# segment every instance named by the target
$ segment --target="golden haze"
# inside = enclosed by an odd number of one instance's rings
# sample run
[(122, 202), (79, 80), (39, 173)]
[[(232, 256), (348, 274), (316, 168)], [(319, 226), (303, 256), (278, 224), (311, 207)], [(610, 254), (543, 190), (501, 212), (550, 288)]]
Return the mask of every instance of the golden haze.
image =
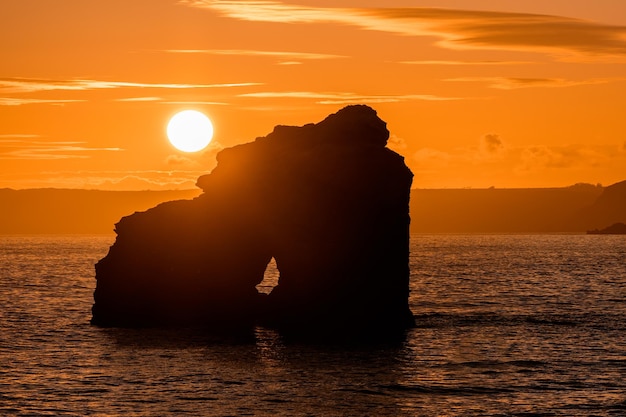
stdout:
[[(270, 133), (274, 125), (316, 122), (347, 104), (364, 103), (374, 107), (393, 133), (389, 146), (402, 154), (415, 174), (415, 188), (546, 187), (565, 186), (579, 182), (611, 184), (626, 177), (626, 125), (622, 119), (626, 101), (626, 3), (611, 1), (454, 1), (396, 0), (344, 1), (339, 8), (331, 1), (265, 1), (182, 0), (94, 1), (65, 0), (37, 2), (0, 2), (0, 121), (0, 188), (50, 187), (125, 190), (193, 188), (196, 178), (215, 167), (215, 154), (221, 149)], [(205, 151), (194, 154), (178, 153), (168, 144), (164, 129), (171, 115), (188, 108), (208, 113), (215, 125), (215, 139)]]

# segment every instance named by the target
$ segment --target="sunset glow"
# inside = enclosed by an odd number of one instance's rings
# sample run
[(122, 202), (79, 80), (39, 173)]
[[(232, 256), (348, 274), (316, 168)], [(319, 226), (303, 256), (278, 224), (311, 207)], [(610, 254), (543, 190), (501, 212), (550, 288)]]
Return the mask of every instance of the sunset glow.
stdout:
[[(402, 154), (415, 175), (415, 188), (558, 187), (582, 182), (607, 185), (626, 179), (626, 124), (622, 121), (626, 100), (626, 2), (610, 0), (586, 1), (441, 0), (381, 0), (337, 2), (304, 0), (291, 1), (159, 0), (144, 2), (59, 0), (55, 2), (1, 2), (0, 38), (5, 40), (0, 57), (0, 186), (17, 189), (47, 187), (128, 190), (193, 188), (197, 177), (214, 169), (218, 151), (269, 134), (275, 125), (300, 125), (319, 121), (348, 104), (369, 104), (386, 121), (391, 134), (388, 147)], [(176, 112), (190, 107), (209, 115), (220, 131), (204, 151), (181, 154), (164, 139), (163, 125)]]

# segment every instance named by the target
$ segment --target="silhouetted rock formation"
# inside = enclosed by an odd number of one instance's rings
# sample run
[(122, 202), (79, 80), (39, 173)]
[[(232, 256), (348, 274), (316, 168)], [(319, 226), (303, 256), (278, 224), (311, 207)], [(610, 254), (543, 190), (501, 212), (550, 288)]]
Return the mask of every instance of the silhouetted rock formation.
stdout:
[[(108, 255), (96, 265), (97, 285), (93, 310), (93, 323), (104, 325), (135, 325), (177, 323), (197, 323), (229, 326), (262, 323), (288, 330), (324, 332), (355, 330), (403, 329), (413, 324), (413, 317), (408, 307), (409, 197), (412, 175), (401, 156), (385, 147), (389, 133), (384, 122), (368, 106), (349, 106), (319, 123), (299, 127), (277, 126), (272, 133), (253, 142), (223, 150), (218, 156), (218, 165), (210, 174), (198, 178), (198, 185), (205, 192), (194, 200), (167, 202), (147, 211), (123, 218), (116, 226), (117, 238)], [(254, 287), (262, 281), (265, 269), (273, 256), (280, 272), (279, 283), (268, 296), (259, 295)]]

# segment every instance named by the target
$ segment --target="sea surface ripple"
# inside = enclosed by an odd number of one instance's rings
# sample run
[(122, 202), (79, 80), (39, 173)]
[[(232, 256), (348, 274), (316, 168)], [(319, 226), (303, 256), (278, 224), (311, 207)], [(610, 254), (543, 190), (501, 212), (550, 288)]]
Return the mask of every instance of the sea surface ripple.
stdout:
[[(626, 237), (590, 235), (414, 235), (411, 242), (411, 305), (418, 322), (399, 343), (371, 345), (347, 344), (336, 345), (289, 342), (270, 329), (258, 328), (246, 337), (217, 336), (195, 329), (105, 329), (89, 325), (94, 286), (94, 264), (108, 252), (113, 236), (0, 236), (0, 415), (33, 416), (241, 416), (245, 415), (300, 416), (626, 416)], [(273, 263), (259, 289), (269, 291), (278, 274)]]

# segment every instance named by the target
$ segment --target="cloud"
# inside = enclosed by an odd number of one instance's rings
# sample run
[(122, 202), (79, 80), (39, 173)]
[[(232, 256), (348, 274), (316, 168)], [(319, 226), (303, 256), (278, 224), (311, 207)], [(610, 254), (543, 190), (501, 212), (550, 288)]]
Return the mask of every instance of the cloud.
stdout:
[(408, 147), (407, 143), (405, 139), (401, 138), (396, 135), (392, 133), (389, 138), (387, 142), (387, 147), (399, 153), (407, 149)]
[(579, 145), (571, 145), (562, 147), (534, 146), (525, 148), (521, 152), (519, 164), (515, 168), (516, 172), (523, 173), (530, 173), (548, 169), (567, 169), (583, 167), (599, 167), (607, 164), (610, 159), (615, 156), (612, 153), (600, 148), (595, 148)]
[(0, 184), (14, 188), (32, 188), (51, 187), (58, 188), (116, 190), (167, 190), (198, 189), (195, 185), (198, 177), (207, 173), (207, 170), (189, 170), (178, 169), (163, 171), (156, 170), (112, 171), (40, 171), (28, 173), (20, 173), (18, 177), (14, 174), (0, 174)]
[(64, 141), (38, 141), (18, 139), (0, 139), (0, 159), (23, 160), (48, 160), (71, 159), (83, 159), (91, 157), (87, 153), (98, 152), (110, 152), (121, 151), (124, 149), (111, 147), (110, 149), (106, 147), (100, 148), (82, 146), (86, 142)]
[(206, 148), (199, 152), (184, 155), (178, 154), (171, 154), (166, 157), (165, 162), (168, 166), (175, 167), (180, 170), (183, 169), (188, 170), (192, 169), (198, 172), (201, 169), (211, 169), (216, 166), (217, 162), (216, 155), (225, 148), (217, 140), (212, 140)]
[(331, 59), (346, 58), (346, 56), (340, 55), (302, 52), (272, 51), (265, 51), (242, 49), (205, 49), (195, 50), (166, 50), (166, 52), (173, 53), (204, 54), (234, 56), (246, 56), (259, 57), (276, 58), (294, 60), (324, 60)]
[(72, 188), (94, 188), (106, 190), (144, 190), (148, 189), (157, 190), (190, 189), (196, 189), (195, 184), (199, 176), (207, 173), (207, 171), (201, 170), (176, 170), (166, 171), (149, 170), (145, 171), (114, 171), (66, 173), (59, 175), (54, 179), (58, 183), (73, 184)]
[[(235, 1), (231, 0), (180, 0), (179, 3), (187, 6), (210, 9), (228, 17), (243, 20), (267, 22), (296, 23), (342, 22), (349, 18), (343, 15), (348, 9), (339, 9), (319, 8), (286, 4), (276, 1), (252, 0)], [(332, 10), (339, 11), (333, 15)]]
[(411, 65), (422, 65), (445, 66), (493, 66), (516, 65), (526, 65), (532, 63), (528, 61), (465, 61), (443, 60), (418, 60), (416, 61), (399, 61), (398, 63), (402, 64)]
[(378, 9), (368, 12), (373, 16), (386, 21), (399, 22), (419, 22), (427, 28), (428, 33), (440, 37), (439, 46), (455, 49), (474, 48), (535, 51), (542, 52), (554, 52), (558, 51), (589, 55), (626, 55), (626, 26), (607, 25), (590, 21), (558, 16), (521, 13), (460, 10), (447, 9), (405, 8), (403, 9)]
[[(0, 93), (29, 93), (45, 91), (54, 91), (58, 90), (67, 91), (82, 91), (102, 89), (136, 88), (149, 89), (189, 89), (212, 88), (223, 88), (253, 86), (263, 85), (262, 84), (253, 82), (209, 84), (187, 84), (165, 83), (144, 83), (113, 81), (106, 81), (79, 79), (67, 80), (34, 79), (25, 78), (2, 78), (0, 81)], [(68, 102), (66, 101), (54, 100), (58, 102)], [(5, 99), (8, 100), (19, 100), (17, 99)]]
[(172, 176), (164, 178), (162, 177), (152, 178), (147, 176), (131, 175), (127, 175), (117, 178), (100, 178), (94, 177), (85, 179), (86, 184), (91, 187), (97, 187), (98, 189), (109, 190), (125, 189), (126, 190), (151, 190), (158, 189), (162, 190), (181, 189), (190, 189), (194, 188), (197, 177), (191, 178), (187, 176)]
[(577, 80), (568, 80), (560, 78), (549, 78), (497, 77), (465, 77), (459, 78), (444, 79), (445, 81), (456, 82), (479, 82), (489, 84), (489, 88), (508, 90), (527, 88), (560, 88), (585, 85), (592, 85), (605, 84), (615, 82), (619, 82), (625, 80), (626, 78), (611, 78), (599, 79)]
[(568, 17), (521, 13), (431, 8), (331, 8), (303, 6), (268, 0), (179, 0), (180, 4), (212, 10), (224, 16), (241, 20), (260, 22), (289, 23), (331, 23), (354, 26), (361, 29), (380, 31), (408, 36), (432, 36), (438, 38), (438, 46), (457, 50), (462, 48), (535, 51), (544, 52), (563, 52), (588, 55), (626, 55), (626, 26), (607, 25)]
[(518, 172), (531, 172), (547, 169), (566, 169), (584, 167), (598, 167), (608, 164), (609, 160), (620, 158), (620, 151), (614, 146), (602, 146), (580, 145), (575, 144), (563, 146), (534, 145), (521, 147), (508, 147), (498, 134), (487, 134), (480, 139), (478, 147), (472, 146), (456, 148), (446, 151), (428, 148), (421, 149), (413, 155), (414, 160), (423, 163), (443, 162), (451, 164), (482, 164), (487, 162), (498, 163), (506, 162)]
[(507, 157), (511, 156), (509, 151), (500, 136), (496, 134), (488, 134), (479, 139), (478, 145), (455, 148), (444, 151), (444, 150), (429, 148), (423, 148), (419, 150), (412, 155), (413, 160), (422, 166), (426, 166), (442, 168), (450, 166), (456, 166), (479, 165), (487, 163), (499, 163)]
[(304, 99), (310, 99), (317, 100), (317, 104), (329, 104), (338, 105), (368, 103), (387, 103), (413, 101), (440, 101), (459, 100), (462, 98), (452, 97), (445, 97), (429, 95), (361, 95), (353, 93), (343, 92), (315, 92), (300, 91), (296, 92), (266, 92), (248, 93), (240, 94), (239, 97), (266, 98), (281, 98)]
[(187, 157), (179, 155), (169, 155), (165, 160), (167, 165), (176, 166), (181, 166), (194, 164), (197, 162)]
[(504, 145), (502, 141), (499, 136), (500, 135), (494, 134), (486, 134), (481, 140), (480, 145), (480, 149), (485, 153), (489, 155), (498, 154), (504, 150)]
[(120, 98), (115, 100), (115, 101), (124, 102), (145, 102), (156, 101), (160, 101), (163, 99), (159, 97), (130, 97), (128, 98)]
[(83, 102), (86, 100), (71, 100), (49, 99), (34, 99), (18, 98), (14, 98), (0, 97), (0, 106), (16, 106), (36, 104), (40, 104), (63, 105), (69, 103)]
[(0, 134), (0, 143), (4, 142), (3, 141), (2, 139), (4, 139), (8, 138), (12, 139), (21, 138), (19, 139), (28, 138), (34, 138), (41, 137), (41, 135), (35, 134)]
[(436, 149), (428, 148), (423, 148), (413, 154), (413, 159), (420, 164), (426, 163), (439, 165), (444, 167), (448, 165), (454, 157), (453, 155), (447, 152), (441, 151)]
[(185, 105), (229, 105), (229, 103), (212, 101), (162, 101), (161, 104)]
[[(619, 145), (590, 145), (574, 144), (563, 146), (536, 145), (515, 147), (508, 146), (498, 135), (486, 135), (481, 139), (479, 147), (468, 146), (451, 149), (422, 148), (412, 154), (407, 154), (406, 161), (418, 179), (416, 183), (428, 183), (430, 187), (454, 187), (471, 185), (485, 187), (496, 185), (501, 181), (518, 181), (518, 184), (536, 184), (532, 186), (545, 186), (546, 180), (571, 181), (571, 178), (595, 178), (603, 172), (608, 173), (614, 179), (614, 172), (626, 163), (626, 153), (619, 151)], [(469, 177), (473, 183), (465, 183)]]

